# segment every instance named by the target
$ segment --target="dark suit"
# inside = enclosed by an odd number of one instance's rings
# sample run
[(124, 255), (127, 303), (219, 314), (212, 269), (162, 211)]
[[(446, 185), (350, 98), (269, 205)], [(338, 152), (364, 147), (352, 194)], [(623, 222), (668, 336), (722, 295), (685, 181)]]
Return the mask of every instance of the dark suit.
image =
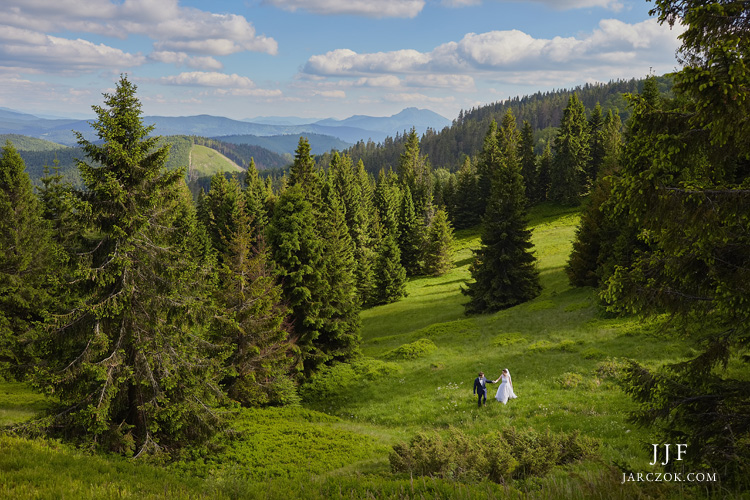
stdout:
[(481, 407), (483, 400), (486, 404), (486, 392), (487, 394), (486, 384), (494, 383), (494, 381), (488, 380), (484, 377), (477, 377), (474, 382), (473, 393), (478, 395), (478, 406)]

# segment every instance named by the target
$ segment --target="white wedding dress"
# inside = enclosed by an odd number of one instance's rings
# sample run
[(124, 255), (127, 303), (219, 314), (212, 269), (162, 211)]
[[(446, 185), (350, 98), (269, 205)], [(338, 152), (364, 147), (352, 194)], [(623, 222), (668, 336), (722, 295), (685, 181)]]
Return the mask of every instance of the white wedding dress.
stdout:
[(509, 399), (513, 399), (517, 397), (514, 392), (510, 375), (501, 375), (501, 383), (498, 389), (495, 397), (497, 401), (506, 404)]

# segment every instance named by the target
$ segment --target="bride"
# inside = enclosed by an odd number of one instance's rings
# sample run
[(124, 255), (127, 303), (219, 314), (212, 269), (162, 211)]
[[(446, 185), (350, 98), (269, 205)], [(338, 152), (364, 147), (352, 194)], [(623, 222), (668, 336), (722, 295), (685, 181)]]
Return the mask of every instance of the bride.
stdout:
[(495, 397), (497, 401), (501, 402), (506, 405), (509, 399), (513, 399), (517, 397), (513, 390), (512, 380), (508, 369), (503, 369), (502, 372), (501, 377), (494, 381), (496, 383), (501, 380), (502, 381), (498, 389)]

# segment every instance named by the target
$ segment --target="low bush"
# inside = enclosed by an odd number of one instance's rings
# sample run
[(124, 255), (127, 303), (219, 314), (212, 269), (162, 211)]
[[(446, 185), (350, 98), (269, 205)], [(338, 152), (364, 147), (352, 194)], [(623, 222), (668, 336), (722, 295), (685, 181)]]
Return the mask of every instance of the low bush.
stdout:
[(427, 355), (434, 351), (437, 347), (433, 341), (425, 338), (422, 338), (414, 342), (403, 345), (386, 353), (384, 356), (388, 359), (410, 360), (419, 358)]
[(599, 378), (603, 380), (611, 379), (618, 381), (622, 378), (624, 371), (628, 366), (628, 361), (616, 358), (609, 358), (598, 363), (594, 371)]
[(576, 373), (565, 372), (560, 376), (555, 379), (556, 384), (560, 387), (564, 389), (570, 389), (578, 387), (583, 381), (583, 375)]
[(531, 429), (519, 430), (512, 428), (479, 437), (470, 437), (453, 427), (445, 438), (436, 432), (421, 432), (415, 435), (408, 444), (403, 442), (394, 446), (389, 456), (392, 471), (409, 473), (414, 476), (426, 476), (465, 481), (477, 481), (486, 479), (503, 485), (512, 479), (522, 479), (533, 476), (543, 476), (555, 466), (594, 457), (598, 454), (599, 443), (595, 439), (580, 436), (579, 432), (555, 434), (548, 431), (541, 433)]

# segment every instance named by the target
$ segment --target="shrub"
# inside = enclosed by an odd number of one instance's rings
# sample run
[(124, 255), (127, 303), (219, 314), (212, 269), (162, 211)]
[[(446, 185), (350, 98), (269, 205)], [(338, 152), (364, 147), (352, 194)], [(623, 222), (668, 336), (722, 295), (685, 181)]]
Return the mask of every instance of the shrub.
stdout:
[(514, 344), (528, 342), (525, 338), (518, 333), (507, 333), (496, 337), (492, 342), (492, 346), (503, 347), (509, 346)]
[(487, 439), (469, 437), (458, 429), (451, 429), (448, 437), (444, 439), (438, 432), (421, 432), (415, 435), (409, 444), (401, 443), (394, 446), (389, 458), (393, 472), (407, 472), (413, 475), (436, 477), (461, 481), (479, 481), (483, 479), (489, 479), (497, 483), (504, 483), (509, 479), (516, 464), (500, 434), (496, 432)]
[(555, 347), (555, 344), (547, 340), (540, 340), (533, 343), (528, 347), (528, 351), (532, 352), (537, 351), (546, 351), (551, 349)]
[(584, 359), (594, 359), (603, 358), (606, 354), (602, 351), (598, 349), (592, 347), (584, 350), (581, 354)]
[(564, 389), (569, 389), (577, 387), (583, 382), (583, 377), (581, 374), (575, 373), (566, 372), (560, 376), (555, 380), (557, 385)]
[(599, 363), (595, 368), (596, 375), (603, 380), (612, 379), (618, 381), (622, 378), (624, 371), (628, 366), (628, 362), (625, 360), (621, 360), (617, 358), (609, 358)]
[(385, 358), (392, 359), (411, 360), (426, 356), (437, 348), (433, 341), (425, 338), (422, 338), (414, 342), (403, 345), (386, 353)]
[(426, 476), (465, 481), (477, 481), (486, 479), (503, 484), (510, 480), (545, 475), (552, 467), (597, 456), (599, 444), (595, 439), (580, 436), (577, 431), (569, 434), (552, 434), (548, 429), (544, 434), (531, 429), (520, 430), (509, 428), (502, 431), (479, 437), (469, 437), (459, 430), (451, 429), (448, 436), (444, 438), (436, 432), (421, 432), (415, 435), (410, 442), (395, 445), (389, 456), (392, 472), (404, 472), (418, 476)]

